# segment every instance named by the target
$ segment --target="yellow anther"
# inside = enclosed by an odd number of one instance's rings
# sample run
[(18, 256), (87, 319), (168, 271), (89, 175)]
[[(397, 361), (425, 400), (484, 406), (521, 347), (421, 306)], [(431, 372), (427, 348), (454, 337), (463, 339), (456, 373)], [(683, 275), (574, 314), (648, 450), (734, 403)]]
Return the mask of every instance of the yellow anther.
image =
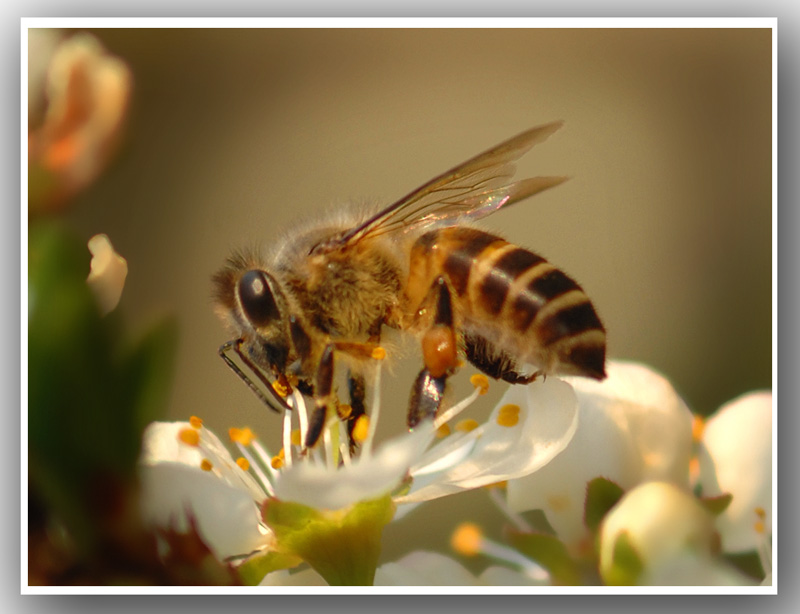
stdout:
[(386, 351), (384, 347), (378, 346), (372, 350), (371, 354), (373, 359), (378, 360), (384, 360), (386, 356)]
[(462, 523), (455, 530), (451, 538), (451, 547), (457, 552), (465, 556), (474, 556), (480, 553), (482, 549), (483, 535), (481, 529), (476, 525), (472, 523)]
[(435, 435), (438, 439), (442, 439), (446, 437), (452, 433), (450, 427), (446, 422), (437, 428)]
[(489, 380), (485, 375), (480, 373), (476, 373), (471, 376), (470, 379), (471, 384), (476, 388), (480, 390), (480, 394), (483, 395), (487, 393), (489, 388)]
[(291, 433), (291, 441), (292, 445), (299, 446), (300, 446), (302, 441), (300, 429), (294, 429)]
[(250, 445), (255, 438), (255, 435), (249, 427), (239, 428), (233, 427), (229, 429), (228, 435), (232, 442), (239, 443), (246, 446)]
[(192, 428), (184, 428), (179, 431), (178, 436), (179, 441), (187, 445), (195, 447), (199, 445), (200, 437), (198, 431)]
[(692, 421), (692, 438), (694, 442), (700, 442), (705, 428), (705, 420), (702, 416), (694, 415)]
[(274, 469), (280, 469), (284, 466), (284, 461), (282, 457), (280, 456), (274, 456), (271, 460), (271, 467)]
[(761, 519), (765, 519), (766, 515), (766, 511), (761, 507), (756, 507), (754, 510), (756, 515)]
[(196, 429), (200, 429), (201, 428), (203, 424), (203, 420), (200, 418), (196, 416), (191, 416), (189, 420), (190, 426)]
[(212, 462), (207, 459), (203, 458), (201, 462), (200, 466), (203, 471), (211, 471), (213, 467)]
[(284, 398), (288, 397), (290, 391), (288, 387), (278, 380), (275, 380), (272, 384), (273, 389), (282, 397)]
[(247, 459), (243, 457), (239, 457), (238, 459), (237, 457), (236, 464), (244, 471), (248, 471), (250, 467), (250, 463)]
[(755, 522), (754, 525), (754, 530), (759, 534), (764, 534), (766, 529), (765, 528), (765, 524), (764, 522), (759, 520), (760, 521)]
[(519, 421), (519, 413), (521, 410), (519, 406), (514, 404), (507, 404), (500, 408), (496, 420), (498, 425), (506, 427), (511, 427), (516, 425)]
[(349, 418), (352, 413), (352, 407), (347, 404), (340, 404), (337, 408), (337, 414), (341, 420), (345, 420)]
[(360, 415), (356, 421), (352, 431), (352, 436), (355, 441), (360, 443), (365, 441), (367, 439), (369, 432), (369, 417), (365, 415)]
[(497, 488), (498, 489), (505, 489), (507, 486), (507, 481), (499, 481), (501, 482), (497, 482), (486, 485), (484, 488), (489, 489)]
[(464, 419), (455, 424), (455, 430), (462, 432), (469, 432), (477, 428), (479, 424), (476, 420), (472, 419)]

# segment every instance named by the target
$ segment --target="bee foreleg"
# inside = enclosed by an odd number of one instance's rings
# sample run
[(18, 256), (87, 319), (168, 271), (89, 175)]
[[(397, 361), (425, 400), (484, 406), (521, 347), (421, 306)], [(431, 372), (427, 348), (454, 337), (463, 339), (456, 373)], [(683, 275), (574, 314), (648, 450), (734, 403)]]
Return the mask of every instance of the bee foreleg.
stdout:
[(413, 386), (410, 399), (407, 422), (410, 429), (424, 419), (435, 417), (444, 397), (447, 377), (454, 372), (458, 364), (458, 351), (450, 291), (443, 278), (439, 277), (430, 288), (429, 295), (435, 302), (435, 310), (432, 326), (423, 334), (422, 349), (425, 366), (420, 372)]
[[(274, 411), (279, 412), (290, 409), (285, 400), (278, 394), (273, 385), (241, 350), (243, 339), (235, 339), (227, 342), (220, 346), (218, 352), (220, 356), (234, 373), (239, 376), (265, 405)], [(270, 393), (272, 397), (268, 397), (249, 377), (226, 353), (232, 349), (242, 361), (263, 384)]]
[(315, 407), (311, 415), (305, 441), (305, 448), (311, 448), (316, 444), (322, 434), (328, 415), (328, 408), (335, 404), (333, 392), (334, 358), (334, 344), (328, 344), (324, 350), (316, 372), (314, 391), (315, 395)]

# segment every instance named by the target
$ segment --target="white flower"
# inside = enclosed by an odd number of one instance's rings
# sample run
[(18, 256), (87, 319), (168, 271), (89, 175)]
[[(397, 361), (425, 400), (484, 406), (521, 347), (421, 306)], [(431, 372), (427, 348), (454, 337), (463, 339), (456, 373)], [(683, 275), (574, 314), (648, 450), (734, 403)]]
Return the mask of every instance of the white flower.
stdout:
[(94, 235), (89, 241), (88, 247), (92, 257), (90, 264), (90, 272), (87, 278), (87, 282), (95, 294), (101, 313), (105, 315), (114, 309), (120, 300), (128, 270), (127, 262), (114, 249), (107, 235), (103, 234)]
[(541, 508), (561, 540), (575, 548), (589, 536), (583, 518), (586, 484), (595, 477), (605, 477), (627, 490), (647, 480), (664, 480), (688, 487), (689, 464), (692, 450), (692, 416), (686, 405), (666, 379), (647, 367), (634, 363), (612, 361), (607, 366), (608, 378), (602, 382), (576, 377), (565, 378), (577, 394), (578, 428), (565, 450), (544, 467), (526, 477), (510, 481), (508, 485), (508, 504), (516, 512)]
[(714, 496), (728, 493), (732, 495), (731, 503), (717, 519), (717, 528), (721, 535), (723, 551), (740, 552), (762, 548), (771, 533), (772, 505), (772, 394), (768, 392), (754, 392), (739, 397), (722, 406), (707, 422), (703, 431), (700, 453), (700, 482), (703, 496)]
[(244, 555), (267, 547), (271, 541), (271, 535), (261, 521), (257, 502), (265, 498), (266, 494), (248, 472), (234, 460), (219, 439), (195, 420), (191, 422), (151, 423), (145, 431), (140, 466), (142, 489), (141, 503), (143, 518), (156, 526), (184, 531), (189, 530), (189, 518), (194, 519), (200, 535), (218, 559)]
[(651, 569), (670, 562), (676, 557), (688, 553), (710, 561), (714, 539), (713, 517), (692, 494), (672, 484), (664, 482), (650, 482), (640, 485), (626, 493), (604, 518), (600, 532), (600, 571), (606, 581), (614, 584), (618, 583), (617, 568), (614, 555), (618, 540), (624, 534), (644, 568)]

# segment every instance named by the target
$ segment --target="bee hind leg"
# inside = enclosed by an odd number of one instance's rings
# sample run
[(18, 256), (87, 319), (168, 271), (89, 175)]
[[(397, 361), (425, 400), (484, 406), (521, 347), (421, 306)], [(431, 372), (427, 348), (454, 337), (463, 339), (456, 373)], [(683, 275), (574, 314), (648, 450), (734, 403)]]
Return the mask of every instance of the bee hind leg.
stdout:
[(485, 374), (495, 379), (501, 379), (512, 384), (519, 384), (523, 385), (530, 384), (542, 374), (538, 371), (528, 374), (522, 374), (518, 372), (516, 362), (508, 353), (501, 350), (482, 336), (467, 333), (464, 337), (465, 352), (468, 361)]
[(458, 363), (458, 349), (453, 319), (452, 301), (449, 288), (443, 278), (439, 277), (430, 288), (428, 297), (433, 299), (435, 307), (433, 322), (430, 328), (424, 333), (422, 341), (423, 358), (425, 365), (416, 378), (411, 392), (407, 420), (408, 427), (412, 429), (423, 420), (435, 417), (442, 403), (445, 391), (447, 378), (455, 371)]

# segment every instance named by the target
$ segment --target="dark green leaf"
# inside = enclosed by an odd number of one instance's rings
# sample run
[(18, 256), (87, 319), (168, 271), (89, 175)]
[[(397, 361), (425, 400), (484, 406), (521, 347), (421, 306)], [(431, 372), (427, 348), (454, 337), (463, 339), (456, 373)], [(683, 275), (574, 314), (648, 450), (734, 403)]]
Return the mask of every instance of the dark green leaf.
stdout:
[(608, 512), (620, 499), (625, 491), (617, 484), (605, 478), (599, 477), (590, 481), (587, 485), (587, 492), (585, 502), (584, 517), (584, 521), (587, 527), (592, 533), (596, 533), (603, 519)]

